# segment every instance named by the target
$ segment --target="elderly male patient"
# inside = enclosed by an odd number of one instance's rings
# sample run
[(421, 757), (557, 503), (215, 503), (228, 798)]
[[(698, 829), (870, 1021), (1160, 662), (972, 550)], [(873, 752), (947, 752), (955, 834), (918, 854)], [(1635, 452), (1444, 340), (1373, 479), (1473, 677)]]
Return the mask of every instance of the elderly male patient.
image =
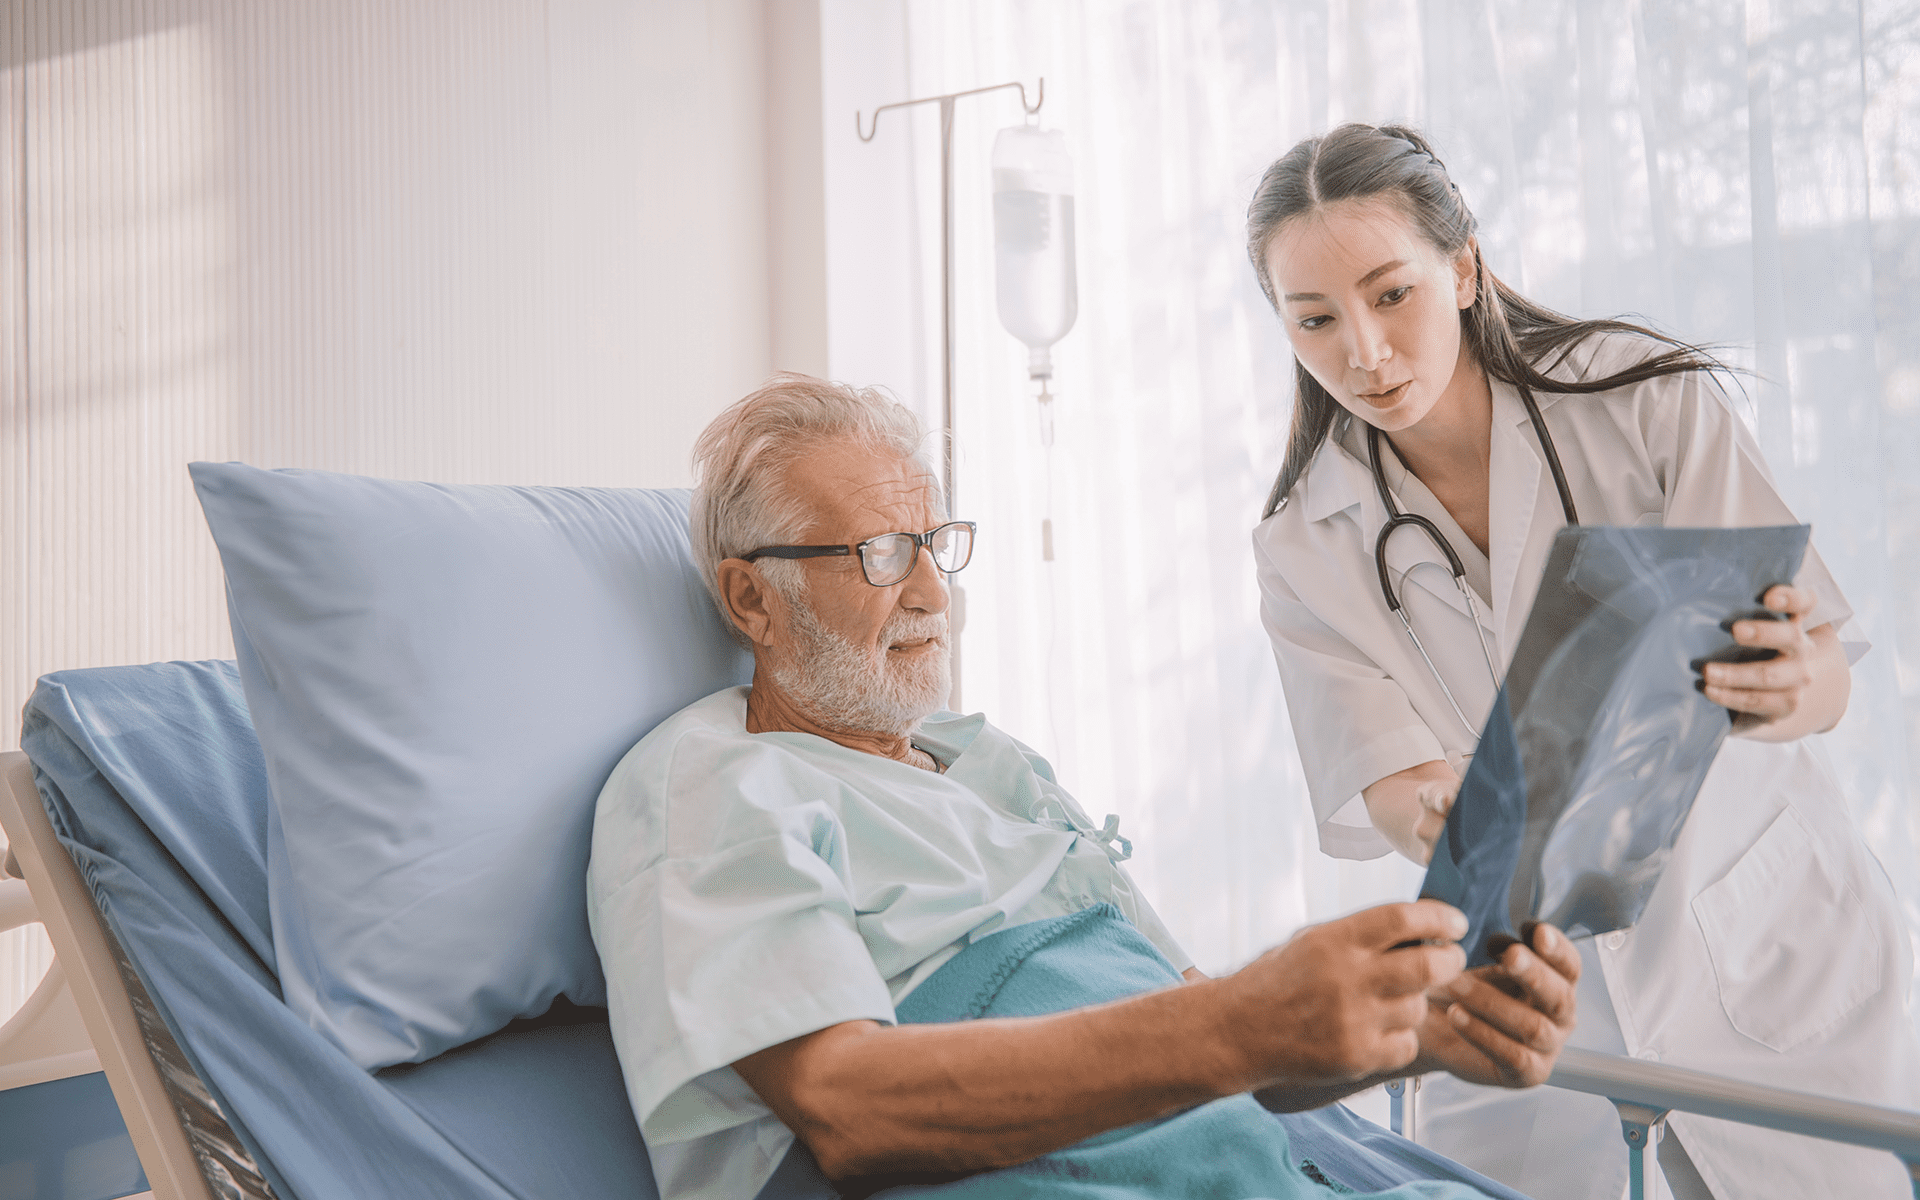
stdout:
[(908, 410), (875, 393), (784, 375), (719, 416), (697, 444), (691, 542), (721, 611), (754, 653), (752, 684), (700, 699), (656, 728), (623, 759), (599, 798), (589, 880), (590, 909), (627, 1085), (665, 1198), (856, 1193), (915, 1179), (942, 1196), (1301, 1196), (1393, 1186), (1392, 1195), (1481, 1196), (1467, 1172), (1401, 1141), (1405, 1154), (1348, 1152), (1346, 1131), (1365, 1125), (1331, 1102), (1387, 1078), (1442, 1068), (1476, 1081), (1522, 1086), (1543, 1080), (1573, 1024), (1578, 957), (1562, 934), (1543, 925), (1492, 967), (1463, 973), (1463, 915), (1434, 901), (1388, 905), (1305, 930), (1234, 974), (1211, 980), (1193, 968), (1121, 866), (1127, 841), (1092, 823), (1039, 756), (980, 717), (940, 711), (950, 688), (946, 576), (968, 564), (973, 527), (948, 519)]

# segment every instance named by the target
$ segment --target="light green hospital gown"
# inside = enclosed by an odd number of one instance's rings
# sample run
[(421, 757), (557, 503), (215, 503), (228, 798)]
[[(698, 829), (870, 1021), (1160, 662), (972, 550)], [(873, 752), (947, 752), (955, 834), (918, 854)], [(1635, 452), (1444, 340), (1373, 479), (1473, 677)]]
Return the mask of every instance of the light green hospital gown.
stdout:
[(787, 1151), (793, 1136), (728, 1065), (754, 1052), (841, 1022), (866, 1019), (893, 1023), (895, 1004), (967, 944), (1004, 928), (1112, 902), (1181, 970), (1191, 965), (1119, 865), (1129, 851), (1112, 822), (1096, 827), (1054, 778), (1046, 760), (975, 715), (935, 714), (913, 737), (947, 769), (937, 774), (802, 733), (746, 733), (746, 688), (733, 688), (694, 703), (659, 726), (623, 758), (599, 797), (588, 878), (590, 922), (607, 978), (613, 1036), (664, 1200), (754, 1196)]

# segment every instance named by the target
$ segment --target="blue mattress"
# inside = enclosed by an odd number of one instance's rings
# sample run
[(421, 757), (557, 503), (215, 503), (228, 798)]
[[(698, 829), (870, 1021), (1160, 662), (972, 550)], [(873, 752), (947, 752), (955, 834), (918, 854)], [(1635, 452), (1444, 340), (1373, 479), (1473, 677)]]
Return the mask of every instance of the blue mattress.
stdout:
[(265, 769), (232, 662), (201, 662), (69, 671), (43, 677), (25, 709), (23, 739), (52, 824), (87, 878), (97, 904), (168, 1029), (266, 1180), (281, 1200), (554, 1200), (658, 1197), (644, 1147), (629, 1108), (603, 1009), (560, 1010), (422, 1063), (367, 1075), (281, 1003), (268, 917), (265, 856), (268, 790)]

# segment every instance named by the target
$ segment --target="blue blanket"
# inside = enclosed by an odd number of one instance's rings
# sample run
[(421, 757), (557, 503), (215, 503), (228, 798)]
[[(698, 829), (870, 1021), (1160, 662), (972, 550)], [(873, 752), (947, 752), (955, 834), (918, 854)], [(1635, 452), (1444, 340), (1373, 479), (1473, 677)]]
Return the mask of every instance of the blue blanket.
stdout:
[[(1280, 1115), (1267, 1112), (1251, 1096), (1241, 1095), (1197, 1107), (1164, 1119), (1116, 1129), (1019, 1166), (943, 1184), (901, 1186), (882, 1193), (885, 1197), (936, 1196), (944, 1200), (1009, 1200), (1032, 1197), (1138, 1200), (1190, 1197), (1214, 1200), (1276, 1200), (1360, 1193), (1409, 1198), (1526, 1200), (1520, 1194), (1333, 1105), (1313, 1112)], [(1071, 915), (1016, 927), (980, 940), (952, 959), (903, 1001), (896, 1014), (903, 1024), (1045, 1014), (1114, 1000), (1182, 982), (1174, 968), (1112, 905), (1104, 904)], [(835, 1194), (803, 1147), (797, 1145), (761, 1194), (761, 1200), (791, 1200)]]

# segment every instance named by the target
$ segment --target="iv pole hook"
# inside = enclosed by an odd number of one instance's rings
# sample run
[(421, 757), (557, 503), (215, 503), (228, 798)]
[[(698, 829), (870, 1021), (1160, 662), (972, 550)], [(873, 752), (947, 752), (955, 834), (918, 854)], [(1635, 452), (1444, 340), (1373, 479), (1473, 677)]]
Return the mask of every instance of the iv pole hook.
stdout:
[(1019, 89), (1020, 102), (1027, 116), (1037, 115), (1044, 103), (1044, 77), (1038, 77), (1035, 101), (1029, 105), (1024, 82), (1016, 81), (937, 96), (932, 96), (882, 105), (874, 110), (872, 120), (863, 124), (860, 111), (856, 110), (856, 132), (862, 142), (870, 142), (876, 134), (879, 115), (886, 111), (935, 102), (950, 102), (959, 98), (1010, 88)]

